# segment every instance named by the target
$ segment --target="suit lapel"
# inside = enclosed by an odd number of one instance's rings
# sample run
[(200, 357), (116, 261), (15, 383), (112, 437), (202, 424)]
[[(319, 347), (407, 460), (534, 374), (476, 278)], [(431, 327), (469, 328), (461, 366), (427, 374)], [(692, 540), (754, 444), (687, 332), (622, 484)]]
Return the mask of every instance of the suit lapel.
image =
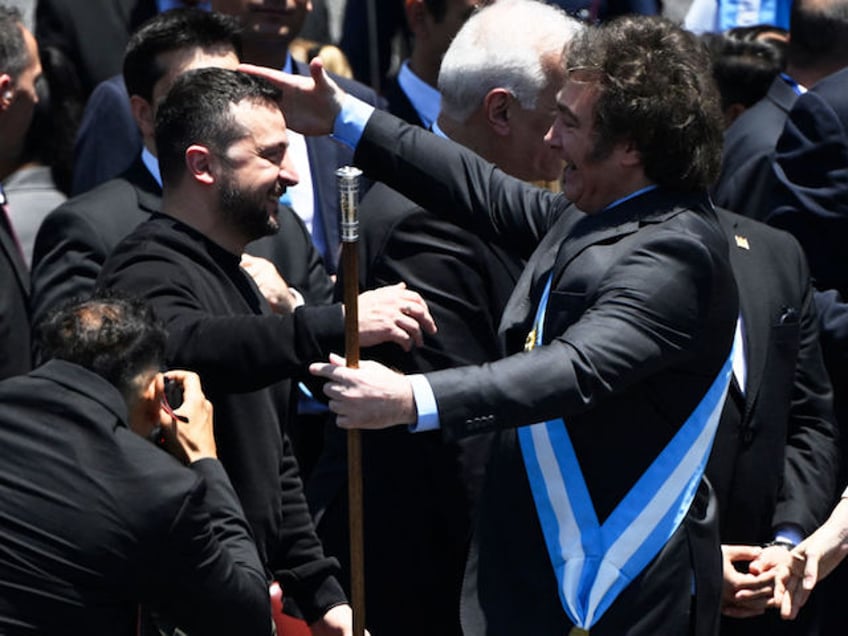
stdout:
[[(25, 263), (22, 259), (19, 248), (7, 229), (8, 222), (4, 222), (3, 227), (0, 231), (0, 243), (8, 261), (9, 261), (25, 297), (29, 297), (30, 282), (29, 273)], [(1, 210), (0, 214), (3, 214)]]
[(663, 222), (686, 209), (699, 209), (707, 203), (706, 198), (698, 194), (681, 201), (681, 195), (670, 197), (660, 189), (654, 189), (622, 203), (612, 209), (585, 216), (573, 227), (562, 243), (554, 265), (554, 287), (570, 263), (587, 248), (592, 245), (609, 241), (635, 232), (643, 225)]
[(750, 418), (761, 385), (766, 359), (765, 338), (749, 338), (749, 333), (770, 333), (771, 327), (767, 306), (755, 300), (762, 296), (761, 292), (763, 281), (750, 275), (751, 270), (757, 270), (742, 260), (750, 260), (759, 246), (750, 242), (747, 235), (743, 218), (729, 218), (730, 214), (722, 218), (729, 245), (729, 257), (739, 293), (739, 303), (744, 329), (745, 363), (746, 367), (745, 406), (742, 424), (746, 425)]

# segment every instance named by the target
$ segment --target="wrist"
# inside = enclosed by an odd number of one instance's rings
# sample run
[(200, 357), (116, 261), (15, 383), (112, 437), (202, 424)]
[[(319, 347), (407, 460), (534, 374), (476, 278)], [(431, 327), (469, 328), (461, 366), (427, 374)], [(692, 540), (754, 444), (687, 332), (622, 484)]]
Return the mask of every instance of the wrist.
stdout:
[(777, 547), (782, 547), (789, 551), (793, 550), (796, 546), (796, 543), (786, 538), (776, 538), (769, 542), (762, 544), (762, 548)]

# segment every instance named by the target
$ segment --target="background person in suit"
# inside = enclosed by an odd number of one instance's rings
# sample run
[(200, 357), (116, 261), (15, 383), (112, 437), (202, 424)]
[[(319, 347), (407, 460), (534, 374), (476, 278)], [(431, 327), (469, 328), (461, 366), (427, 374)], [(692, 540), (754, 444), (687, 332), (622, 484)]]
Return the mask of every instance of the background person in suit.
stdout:
[(726, 131), (721, 174), (712, 190), (716, 205), (758, 220), (765, 220), (770, 211), (770, 196), (774, 186), (773, 165), (775, 148), (784, 126), (788, 113), (800, 93), (812, 87), (823, 78), (848, 64), (848, 2), (844, 0), (796, 0), (792, 3), (790, 15), (790, 38), (787, 50), (787, 70), (772, 81), (765, 98), (740, 115)]
[[(287, 153), (285, 121), (278, 104), (279, 93), (261, 81), (238, 72), (213, 67), (193, 70), (178, 76), (156, 114), (156, 142), (164, 182), (162, 212), (135, 229), (112, 253), (100, 273), (97, 285), (140, 295), (148, 300), (168, 330), (167, 360), (202, 374), (217, 416), (216, 434), (221, 457), (243, 505), (264, 565), (302, 612), (316, 635), (349, 634), (350, 612), (336, 577), (337, 565), (323, 553), (303, 496), (298, 469), (286, 432), (292, 411), (280, 403), (280, 397), (291, 393), (292, 380), (305, 374), (306, 363), (342, 346), (344, 338), (343, 311), (341, 305), (303, 306), (286, 315), (275, 314), (239, 264), (246, 243), (277, 231), (278, 197), (297, 177)], [(392, 341), (406, 348), (420, 343), (422, 331), (435, 329), (421, 296), (400, 286), (361, 294), (359, 314), (360, 335), (363, 346)]]
[[(567, 633), (577, 620), (597, 634), (715, 633), (718, 617), (720, 552), (708, 485), (701, 480), (696, 497), (670, 510), (686, 520), (667, 529), (598, 621), (561, 602), (557, 567), (577, 567), (581, 560), (567, 551), (583, 544), (573, 528), (600, 531), (586, 516), (560, 536), (568, 543), (548, 552), (526, 472), (518, 427), (561, 417), (554, 430), (570, 436), (597, 519), (604, 522), (711, 388), (729, 379), (729, 355), (738, 311), (736, 290), (727, 258), (727, 246), (706, 192), (720, 161), (721, 118), (714, 87), (709, 84), (707, 54), (695, 37), (658, 18), (623, 18), (576, 37), (568, 51), (569, 74), (558, 97), (558, 115), (547, 138), (566, 163), (561, 196), (513, 180), (471, 153), (374, 110), (364, 127), (344, 125), (362, 105), (336, 94), (315, 63), (312, 83), (264, 69), (245, 69), (274, 79), (286, 88), (282, 96), (293, 125), (320, 135), (338, 124), (335, 133), (356, 144), (356, 161), (366, 171), (429, 209), (450, 211), (458, 223), (474, 228), (483, 236), (506, 236), (516, 252), (530, 259), (505, 310), (500, 326), (510, 355), (494, 363), (405, 376), (372, 362), (347, 370), (339, 357), (309, 369), (329, 381), (324, 389), (342, 427), (382, 428), (403, 423), (420, 430), (439, 425), (446, 440), (497, 430), (501, 432), (488, 471), (463, 591), (462, 624), (465, 634)], [(696, 468), (685, 481), (694, 496), (701, 476)], [(709, 443), (695, 446), (705, 461)], [(709, 407), (716, 414), (721, 402), (718, 394)], [(620, 544), (636, 551), (643, 542)], [(572, 602), (589, 591), (573, 590)], [(545, 436), (548, 426), (527, 433)], [(661, 42), (666, 55), (652, 55)], [(677, 492), (682, 482), (665, 482)]]
[(832, 394), (819, 343), (818, 320), (808, 268), (801, 248), (791, 236), (753, 220), (719, 209), (717, 214), (730, 246), (730, 261), (739, 292), (741, 321), (738, 336), (734, 374), (706, 472), (717, 494), (724, 558), (723, 635), (818, 634), (817, 612), (808, 612), (801, 621), (787, 625), (772, 610), (762, 617), (773, 596), (775, 572), (789, 561), (789, 550), (821, 524), (831, 506), (837, 483), (839, 459), (838, 431), (833, 413)]
[(265, 575), (237, 497), (217, 457), (211, 410), (196, 374), (175, 370), (165, 374), (181, 388), (184, 400), (175, 413), (163, 405), (165, 380), (160, 370), (164, 361), (165, 333), (148, 306), (136, 300), (97, 298), (54, 311), (41, 327), (42, 345), (50, 361), (28, 374), (0, 383), (0, 438), (7, 455), (0, 470), (0, 631), (7, 633), (78, 633), (128, 636), (137, 632), (139, 602), (157, 611), (193, 634), (269, 634), (270, 616)]
[(480, 3), (480, 0), (412, 0), (404, 4), (406, 20), (412, 37), (412, 45), (410, 56), (402, 62), (397, 74), (387, 80), (382, 92), (387, 102), (389, 112), (409, 122), (429, 129), (438, 116), (440, 99), (437, 83), (442, 58), (458, 31)]
[[(476, 502), (482, 485), (492, 435), (483, 435), (446, 443), (436, 431), (412, 435), (396, 429), (363, 434), (366, 597), (369, 628), (375, 633), (418, 635), (460, 635), (459, 608), (462, 580)], [(407, 374), (497, 360), (503, 353), (497, 327), (501, 313), (524, 264), (500, 244), (483, 239), (449, 222), (441, 212), (427, 210), (381, 183), (374, 184), (360, 204), (360, 289), (372, 289), (402, 281), (424, 297), (440, 329), (408, 354), (389, 344), (373, 348), (367, 355)], [(558, 9), (534, 0), (500, 0), (474, 14), (462, 27), (444, 57), (439, 83), (444, 101), (438, 126), (447, 136), (498, 165), (504, 172), (529, 180), (554, 180), (562, 170), (559, 156), (543, 141), (555, 113), (556, 94), (563, 82), (562, 50), (580, 25)], [(320, 522), (317, 530), (329, 552), (347, 554), (344, 432), (334, 428), (317, 476), (306, 485), (311, 508)], [(504, 47), (502, 35), (510, 31), (509, 47)], [(404, 554), (404, 568), (397, 568), (398, 554)], [(329, 465), (338, 466), (338, 473), (331, 475)], [(327, 510), (326, 497), (334, 496)]]
[[(24, 145), (26, 134), (37, 99), (35, 84), (41, 71), (37, 45), (33, 36), (23, 25), (19, 11), (0, 5), (0, 180), (6, 177)], [(0, 379), (28, 372), (31, 368), (30, 341), (29, 276), (25, 260), (10, 220), (7, 197), (0, 183), (0, 288), (4, 289), (0, 297)]]

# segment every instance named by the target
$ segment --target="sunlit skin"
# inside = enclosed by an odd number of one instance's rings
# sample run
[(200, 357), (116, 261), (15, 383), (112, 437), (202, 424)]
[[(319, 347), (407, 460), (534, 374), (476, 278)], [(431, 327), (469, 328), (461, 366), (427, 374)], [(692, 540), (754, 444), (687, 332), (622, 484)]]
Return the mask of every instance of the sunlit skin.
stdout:
[(218, 181), (219, 191), (225, 186), (233, 192), (238, 192), (241, 205), (237, 209), (221, 211), (233, 225), (241, 240), (246, 243), (278, 230), (278, 199), (288, 186), (294, 186), (298, 181), (298, 176), (288, 151), (288, 142), (284, 116), (279, 109), (254, 104), (248, 101), (243, 101), (232, 107), (234, 119), (240, 122), (248, 133), (229, 147), (213, 169)]
[(565, 164), (560, 177), (562, 190), (567, 198), (585, 212), (592, 213), (599, 212), (612, 203), (650, 184), (644, 173), (638, 151), (630, 143), (622, 141), (614, 144), (606, 156), (598, 157), (594, 110), (599, 96), (600, 87), (596, 83), (567, 80), (557, 97), (557, 115), (546, 137), (548, 144), (556, 150)]
[(512, 133), (512, 141), (508, 155), (495, 162), (511, 175), (530, 181), (555, 181), (560, 177), (562, 170), (562, 160), (557, 150), (548, 143), (546, 133), (551, 127), (557, 115), (557, 93), (563, 82), (563, 72), (558, 57), (547, 65), (549, 79), (546, 85), (539, 93), (534, 107), (526, 109), (515, 99), (509, 114)]

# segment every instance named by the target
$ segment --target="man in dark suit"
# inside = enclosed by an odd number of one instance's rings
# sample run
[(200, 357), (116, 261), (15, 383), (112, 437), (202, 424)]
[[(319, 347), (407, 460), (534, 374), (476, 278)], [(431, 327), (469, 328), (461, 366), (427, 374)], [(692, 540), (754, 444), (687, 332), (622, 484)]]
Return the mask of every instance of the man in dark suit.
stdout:
[[(285, 121), (278, 105), (279, 93), (266, 84), (244, 74), (220, 68), (202, 68), (178, 76), (156, 114), (156, 142), (163, 178), (163, 211), (138, 227), (114, 250), (102, 269), (97, 285), (145, 296), (168, 328), (167, 358), (172, 365), (195, 370), (203, 376), (217, 417), (216, 433), (222, 458), (252, 526), (262, 560), (319, 635), (349, 634), (350, 611), (334, 575), (337, 566), (324, 554), (315, 534), (286, 430), (291, 412), (280, 405), (280, 396), (290, 393), (292, 381), (305, 373), (306, 363), (341, 346), (345, 330), (341, 305), (303, 306), (288, 314), (274, 314), (239, 264), (246, 243), (279, 230), (277, 221), (278, 197), (298, 177), (287, 154)], [(418, 294), (397, 286), (360, 295), (359, 330), (363, 346), (392, 341), (406, 348), (421, 341), (422, 330), (435, 330), (425, 304)]]
[[(33, 316), (35, 324), (57, 303), (90, 291), (108, 254), (133, 229), (161, 209), (161, 188), (155, 147), (153, 119), (156, 107), (177, 75), (191, 68), (212, 65), (234, 68), (237, 63), (240, 44), (237, 24), (230, 17), (193, 10), (182, 10), (159, 15), (142, 27), (131, 39), (125, 61), (126, 84), (131, 87), (134, 124), (142, 133), (145, 145), (142, 152), (123, 175), (66, 202), (46, 218), (37, 236), (33, 267)], [(275, 237), (268, 237), (250, 245), (251, 254), (271, 260), (291, 287), (298, 290), (308, 302), (328, 303), (332, 297), (332, 286), (301, 222), (290, 209), (280, 206), (279, 217), (284, 232)]]
[(440, 97), (436, 85), (442, 58), (457, 32), (479, 4), (479, 0), (411, 0), (404, 4), (406, 19), (413, 41), (409, 58), (403, 61), (396, 75), (388, 79), (382, 91), (388, 105), (388, 111), (408, 122), (428, 128), (434, 123), (439, 112)]
[[(342, 427), (382, 428), (405, 422), (419, 431), (438, 426), (446, 440), (497, 430), (501, 431), (489, 466), (463, 592), (462, 623), (465, 634), (567, 634), (577, 626), (599, 634), (713, 634), (717, 624), (721, 566), (716, 521), (702, 472), (730, 376), (730, 350), (739, 307), (725, 242), (706, 192), (720, 162), (721, 117), (714, 88), (709, 84), (707, 55), (695, 37), (660, 19), (625, 18), (577, 36), (568, 50), (568, 76), (558, 97), (558, 115), (547, 138), (564, 161), (563, 197), (510, 178), (474, 155), (406, 124), (335, 94), (315, 63), (312, 84), (266, 70), (252, 70), (280, 82), (293, 125), (319, 135), (336, 125), (335, 134), (357, 145), (355, 160), (362, 168), (429, 209), (450, 211), (458, 223), (476, 228), (481, 236), (504, 236), (514, 251), (530, 259), (503, 314), (501, 326), (509, 356), (489, 364), (404, 376), (372, 362), (347, 370), (339, 357), (309, 370), (329, 380), (324, 389)], [(639, 532), (629, 522), (637, 517), (655, 519)], [(662, 469), (656, 457), (676, 457)]]
[[(418, 635), (460, 635), (459, 602), (466, 554), (492, 436), (482, 435), (446, 443), (436, 431), (415, 435), (396, 429), (365, 434), (363, 440), (366, 599), (369, 628), (375, 633)], [(368, 356), (407, 374), (493, 361), (504, 355), (497, 331), (500, 316), (524, 264), (501, 245), (487, 241), (424, 208), (381, 183), (374, 184), (360, 205), (360, 289), (371, 289), (402, 281), (425, 298), (440, 330), (408, 354), (388, 344), (370, 350)], [(445, 55), (439, 82), (443, 89), (438, 128), (451, 139), (475, 151), (508, 173), (527, 180), (554, 181), (562, 170), (558, 154), (545, 143), (544, 136), (553, 120), (557, 93), (563, 82), (562, 48), (581, 27), (557, 8), (532, 0), (502, 0), (475, 13), (461, 29)], [(306, 489), (323, 543), (334, 554), (346, 554), (344, 470), (339, 470), (336, 489), (329, 490), (323, 480), (312, 479)], [(337, 464), (345, 466), (344, 432), (333, 428), (330, 449), (338, 450)], [(318, 474), (328, 473), (332, 454), (325, 453)], [(505, 51), (499, 35), (511, 28), (510, 47)], [(321, 500), (326, 490), (336, 498), (327, 505)], [(397, 568), (397, 554), (405, 554), (403, 568)]]
[(0, 382), (0, 440), (6, 453), (0, 472), (0, 632), (11, 633), (76, 633), (129, 636), (137, 633), (139, 603), (192, 634), (269, 634), (270, 614), (265, 575), (235, 492), (217, 457), (211, 409), (195, 373), (171, 371), (164, 375), (181, 390), (183, 402), (174, 412), (165, 401), (165, 378), (160, 371), (164, 359), (165, 333), (148, 306), (138, 301), (99, 298), (53, 312), (40, 331), (49, 361), (27, 375)]
[[(788, 551), (824, 521), (836, 491), (839, 457), (838, 432), (833, 414), (832, 393), (818, 340), (818, 321), (806, 259), (797, 242), (790, 235), (728, 211), (717, 210), (730, 247), (730, 260), (739, 291), (741, 316), (736, 354), (735, 371), (707, 470), (718, 499), (725, 560), (722, 634), (790, 634), (815, 633), (815, 616), (803, 616), (803, 625), (782, 623), (776, 613), (761, 616), (772, 597), (774, 569), (790, 560)], [(756, 564), (747, 572), (747, 562), (754, 560)]]
[(772, 166), (775, 148), (790, 109), (801, 92), (813, 86), (821, 79), (848, 64), (848, 19), (846, 15), (846, 0), (795, 0), (792, 4), (790, 16), (791, 37), (788, 43), (786, 72), (775, 78), (765, 98), (739, 116), (725, 133), (722, 172), (712, 192), (717, 205), (755, 219), (764, 220), (769, 212), (769, 200), (774, 183)]
[[(37, 97), (35, 83), (41, 72), (37, 45), (33, 36), (24, 26), (19, 11), (0, 5), (0, 70), (0, 181), (10, 173), (23, 147)], [(0, 288), (3, 292), (0, 296), (0, 379), (28, 372), (31, 368), (30, 346), (29, 275), (25, 260), (10, 220), (7, 198), (0, 183)]]

